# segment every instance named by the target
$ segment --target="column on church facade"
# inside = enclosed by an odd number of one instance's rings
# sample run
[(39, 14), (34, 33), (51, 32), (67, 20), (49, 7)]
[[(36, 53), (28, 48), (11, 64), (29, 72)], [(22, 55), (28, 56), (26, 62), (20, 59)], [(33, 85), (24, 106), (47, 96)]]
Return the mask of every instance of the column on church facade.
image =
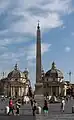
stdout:
[(64, 96), (66, 96), (66, 91), (67, 87), (68, 86), (64, 85)]
[(15, 96), (15, 87), (13, 87), (13, 96)]
[(52, 85), (51, 87), (51, 97), (52, 95)]
[(59, 86), (56, 86), (56, 94), (58, 97), (59, 93)]
[(24, 94), (24, 86), (22, 86), (22, 97)]
[(12, 86), (12, 96), (14, 96), (14, 86)]
[(57, 96), (57, 86), (55, 87), (56, 91), (55, 95)]
[(57, 94), (57, 86), (55, 86), (54, 89), (55, 97)]
[(20, 86), (19, 89), (19, 96), (21, 96)]
[(59, 85), (59, 96), (61, 93), (61, 89)]
[(13, 85), (12, 87), (12, 97), (13, 95)]
[(65, 87), (61, 86), (61, 94), (63, 97), (64, 93), (64, 88)]
[(12, 87), (10, 88), (11, 90), (11, 97), (12, 95)]
[(24, 93), (24, 89), (23, 86), (20, 88), (21, 95), (22, 97)]
[(51, 95), (51, 86), (49, 86), (48, 90), (48, 94)]
[(25, 94), (26, 86), (24, 86), (24, 96)]
[(8, 85), (7, 86), (7, 96), (9, 96)]
[(27, 84), (25, 91), (25, 95), (27, 95), (28, 91), (28, 86)]
[[(20, 93), (22, 93), (22, 88), (20, 86)], [(19, 95), (22, 96), (22, 94)]]

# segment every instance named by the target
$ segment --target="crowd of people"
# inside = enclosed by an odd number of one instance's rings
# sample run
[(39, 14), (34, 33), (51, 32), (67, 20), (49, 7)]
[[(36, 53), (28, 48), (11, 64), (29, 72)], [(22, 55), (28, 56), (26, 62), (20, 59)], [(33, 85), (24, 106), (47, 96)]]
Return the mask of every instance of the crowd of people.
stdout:
[[(12, 113), (12, 115), (19, 115), (20, 113), (20, 109), (21, 105), (23, 105), (22, 101), (20, 105), (19, 100), (17, 100), (14, 104), (14, 102), (12, 98), (10, 98), (9, 101), (9, 105), (5, 107), (5, 112), (8, 116), (9, 115)], [(30, 101), (31, 108), (32, 110), (33, 116), (35, 116), (35, 114), (40, 114), (42, 109), (38, 104), (35, 99), (31, 98)], [(44, 100), (43, 112), (44, 111), (46, 113), (48, 113), (48, 107), (47, 100)], [(26, 104), (26, 103), (25, 102), (25, 104)]]
[[(48, 114), (48, 110), (49, 110), (48, 106), (50, 106), (50, 104), (47, 99), (44, 99), (44, 103), (42, 108), (39, 104), (39, 102), (38, 104), (34, 98), (30, 98), (29, 104), (30, 103), (33, 115), (34, 116), (37, 114), (41, 114), (43, 110), (43, 114), (44, 113)], [(21, 102), (21, 104), (20, 104), (18, 100), (14, 103), (11, 97), (9, 100), (9, 104), (6, 109), (7, 109), (7, 110), (6, 114), (10, 115), (11, 112), (13, 115), (19, 115), (20, 111), (20, 109), (21, 105), (25, 104), (23, 103), (27, 104), (27, 102), (23, 102), (25, 103)], [(62, 97), (61, 100), (60, 105), (60, 109), (63, 113), (65, 109), (65, 107), (66, 102), (68, 102), (68, 100), (72, 99), (68, 96), (65, 97)]]

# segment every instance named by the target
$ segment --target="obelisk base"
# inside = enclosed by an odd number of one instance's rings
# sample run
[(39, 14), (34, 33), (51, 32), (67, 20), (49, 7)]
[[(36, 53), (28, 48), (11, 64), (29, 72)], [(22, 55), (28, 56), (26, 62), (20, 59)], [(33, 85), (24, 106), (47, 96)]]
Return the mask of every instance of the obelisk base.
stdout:
[(34, 99), (38, 102), (36, 103), (41, 104), (42, 107), (44, 100), (43, 87), (43, 83), (36, 83), (35, 86), (35, 94)]

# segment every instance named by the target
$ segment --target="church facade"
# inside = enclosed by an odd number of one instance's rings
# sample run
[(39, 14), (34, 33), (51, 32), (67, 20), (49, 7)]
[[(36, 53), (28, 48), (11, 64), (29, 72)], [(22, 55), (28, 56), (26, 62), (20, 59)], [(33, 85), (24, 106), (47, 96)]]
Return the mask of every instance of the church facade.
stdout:
[(62, 70), (57, 69), (55, 63), (53, 62), (50, 70), (49, 70), (45, 73), (44, 74), (43, 88), (43, 94), (46, 95), (53, 96), (53, 95), (58, 96), (62, 95), (60, 96), (66, 96), (67, 84), (64, 80), (64, 77), (62, 72), (60, 71)]
[(40, 82), (38, 83), (36, 83), (36, 95), (51, 96), (55, 95), (56, 96), (61, 96), (59, 95), (64, 96), (66, 96), (67, 92), (67, 84), (64, 80), (64, 77), (62, 72), (60, 71), (62, 70), (57, 69), (55, 64), (53, 61), (51, 68), (46, 72), (44, 72), (43, 68), (42, 71), (42, 75), (41, 73), (42, 77), (42, 78)]
[(31, 84), (29, 79), (28, 76), (28, 71), (26, 70), (23, 72), (21, 72), (17, 67), (17, 63), (14, 68), (7, 76), (7, 77), (4, 78), (0, 80), (0, 93), (6, 95), (6, 96), (17, 97), (21, 97), (25, 95), (28, 95), (29, 93), (29, 88), (31, 88)]

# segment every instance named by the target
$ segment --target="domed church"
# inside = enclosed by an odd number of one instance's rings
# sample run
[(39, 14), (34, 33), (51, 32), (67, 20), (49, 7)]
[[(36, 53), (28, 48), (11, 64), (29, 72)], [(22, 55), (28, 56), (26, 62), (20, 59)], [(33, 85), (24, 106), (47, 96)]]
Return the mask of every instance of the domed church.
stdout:
[(50, 70), (49, 70), (45, 73), (44, 74), (43, 87), (44, 95), (52, 95), (50, 96), (55, 95), (57, 96), (62, 95), (66, 96), (66, 90), (64, 89), (66, 85), (66, 83), (64, 81), (63, 73), (61, 72), (62, 71), (56, 68), (56, 64), (53, 62)]
[(21, 72), (18, 68), (16, 63), (15, 66), (13, 70), (6, 76), (8, 77), (6, 77), (2, 79), (1, 78), (0, 85), (1, 83), (0, 92), (1, 92), (5, 95), (9, 96), (16, 97), (27, 95), (30, 93), (28, 93), (29, 91), (29, 87), (31, 87), (30, 81), (28, 77), (28, 73), (29, 73), (27, 69), (26, 68), (24, 72)]
[(53, 95), (57, 96), (62, 95), (62, 96), (66, 96), (67, 87), (67, 83), (64, 81), (64, 77), (62, 71), (59, 69), (57, 69), (55, 62), (52, 62), (52, 64), (51, 68), (47, 71), (45, 73), (42, 67), (41, 76), (41, 82), (40, 80), (37, 84), (36, 82), (36, 94), (38, 95), (49, 96), (53, 96)]

